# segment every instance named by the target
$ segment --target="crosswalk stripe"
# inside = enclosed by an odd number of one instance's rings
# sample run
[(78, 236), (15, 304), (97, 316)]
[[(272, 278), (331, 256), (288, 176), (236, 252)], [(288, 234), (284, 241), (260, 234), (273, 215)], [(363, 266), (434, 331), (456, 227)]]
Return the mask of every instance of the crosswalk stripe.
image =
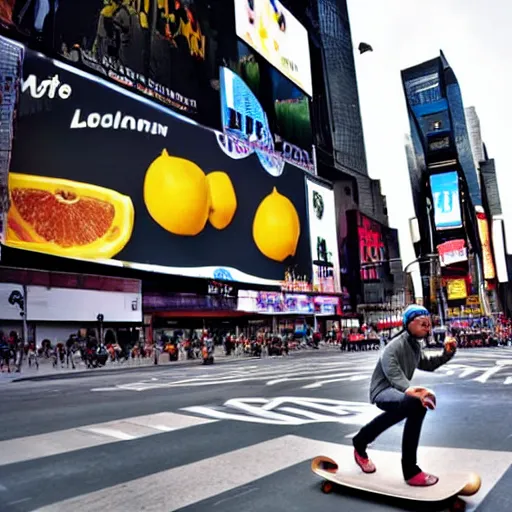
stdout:
[[(318, 455), (326, 455), (337, 461), (339, 465), (350, 471), (354, 471), (352, 455), (353, 448), (349, 445), (332, 443), (291, 435), (281, 437), (147, 476), (44, 507), (38, 512), (67, 512), (74, 509), (83, 512), (124, 512), (128, 510), (143, 510), (147, 512), (175, 511), (247, 485), (255, 481), (308, 460)], [(431, 446), (419, 448), (419, 463), (428, 471), (449, 477), (450, 473), (475, 471), (483, 477), (481, 491), (467, 500), (470, 510), (477, 507), (512, 463), (512, 452), (504, 452)], [(371, 449), (371, 456), (376, 464), (400, 479), (401, 453)], [(186, 489), (186, 492), (169, 492), (169, 489)], [(317, 478), (311, 475), (311, 483)], [(201, 485), (189, 485), (199, 481)], [(224, 501), (221, 496), (219, 503)]]
[(120, 430), (115, 429), (103, 428), (89, 428), (84, 430), (120, 440), (132, 440), (137, 438), (136, 436), (126, 433)]
[(66, 453), (82, 449), (95, 447), (115, 442), (131, 440), (210, 423), (218, 420), (167, 412), (159, 413), (80, 427), (31, 436), (0, 441), (0, 466)]
[[(170, 512), (196, 503), (249, 483), (314, 457), (318, 449), (318, 442), (306, 440), (292, 435), (287, 435), (237, 450), (134, 480), (127, 485), (121, 484), (83, 496), (66, 500), (43, 508), (38, 512), (54, 512), (76, 510), (83, 512), (104, 511), (114, 512), (132, 510), (143, 510), (147, 512)], [(170, 489), (178, 489), (184, 492), (169, 492)], [(191, 482), (201, 482), (192, 486)]]

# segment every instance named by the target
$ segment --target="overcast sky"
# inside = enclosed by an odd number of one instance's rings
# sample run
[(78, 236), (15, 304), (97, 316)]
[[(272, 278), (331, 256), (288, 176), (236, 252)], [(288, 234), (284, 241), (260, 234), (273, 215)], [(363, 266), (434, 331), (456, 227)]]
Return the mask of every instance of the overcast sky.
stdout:
[[(415, 258), (408, 230), (408, 218), (414, 216), (404, 145), (404, 134), (410, 132), (400, 74), (401, 70), (438, 56), (441, 48), (458, 78), (465, 107), (474, 106), (480, 119), (482, 135), (490, 157), (496, 159), (497, 173), (506, 225), (508, 252), (512, 254), (512, 202), (508, 196), (512, 190), (512, 100), (512, 0), (403, 0), (348, 0), (367, 156), (370, 175), (381, 180), (384, 193), (387, 197), (390, 223), (400, 231), (401, 253), (405, 265)], [(359, 55), (357, 48), (361, 41), (369, 43), (375, 51)]]

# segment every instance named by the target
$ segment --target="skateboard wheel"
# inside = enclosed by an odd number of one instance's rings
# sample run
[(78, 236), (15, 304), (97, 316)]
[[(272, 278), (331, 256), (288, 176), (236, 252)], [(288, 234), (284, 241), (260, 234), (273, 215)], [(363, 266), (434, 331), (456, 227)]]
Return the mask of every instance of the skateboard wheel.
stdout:
[(326, 493), (327, 494), (332, 492), (333, 490), (333, 484), (330, 482), (326, 480), (327, 481), (322, 482), (322, 492)]

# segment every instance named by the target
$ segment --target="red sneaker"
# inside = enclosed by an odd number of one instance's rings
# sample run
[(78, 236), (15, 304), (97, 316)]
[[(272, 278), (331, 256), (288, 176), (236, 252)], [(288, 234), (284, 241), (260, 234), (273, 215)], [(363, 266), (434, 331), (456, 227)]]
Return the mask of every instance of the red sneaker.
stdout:
[(435, 485), (439, 480), (439, 478), (433, 475), (424, 472), (420, 472), (411, 479), (407, 480), (407, 484), (413, 486), (425, 487)]
[(368, 458), (364, 458), (359, 455), (355, 449), (354, 451), (354, 455), (355, 461), (360, 468), (361, 468), (364, 473), (373, 473), (377, 470), (373, 462)]

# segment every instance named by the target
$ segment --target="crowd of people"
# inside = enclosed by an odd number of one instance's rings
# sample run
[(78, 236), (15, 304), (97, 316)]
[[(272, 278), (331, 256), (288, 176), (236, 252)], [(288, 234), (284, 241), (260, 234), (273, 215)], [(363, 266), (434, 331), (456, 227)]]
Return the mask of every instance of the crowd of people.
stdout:
[[(71, 333), (66, 341), (53, 343), (46, 338), (37, 347), (35, 342), (23, 343), (17, 331), (11, 331), (8, 336), (0, 330), (0, 372), (20, 371), (22, 363), (30, 367), (38, 367), (42, 360), (51, 362), (53, 367), (70, 367), (74, 369), (80, 363), (87, 368), (103, 367), (108, 363), (123, 363), (130, 360), (153, 360), (158, 363), (162, 354), (166, 354), (170, 362), (181, 360), (201, 360), (223, 352), (226, 357), (260, 356), (281, 356), (297, 350), (318, 349), (322, 346), (338, 348), (342, 351), (380, 350), (402, 330), (398, 327), (380, 331), (375, 325), (363, 325), (357, 328), (333, 329), (322, 332), (308, 328), (300, 332), (285, 329), (277, 334), (268, 329), (252, 332), (233, 333), (228, 330), (213, 329), (185, 330), (178, 329), (158, 333), (155, 343), (148, 341), (118, 342), (109, 330), (101, 341), (96, 330), (90, 330), (83, 334)], [(447, 336), (454, 336), (460, 348), (512, 346), (512, 326), (505, 322), (492, 324), (451, 322), (448, 326), (435, 326), (425, 345), (432, 347), (442, 347)]]

